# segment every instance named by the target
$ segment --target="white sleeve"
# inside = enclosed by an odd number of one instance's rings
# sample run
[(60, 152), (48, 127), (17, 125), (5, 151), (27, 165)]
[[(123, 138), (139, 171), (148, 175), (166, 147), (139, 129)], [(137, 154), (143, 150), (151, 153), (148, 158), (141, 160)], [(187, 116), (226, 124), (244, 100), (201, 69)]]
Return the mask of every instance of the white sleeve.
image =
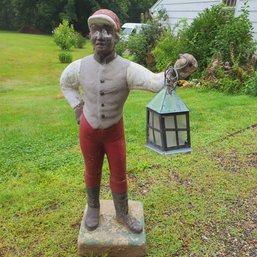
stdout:
[(127, 80), (128, 88), (131, 90), (135, 89), (156, 92), (160, 91), (164, 86), (164, 74), (163, 72), (159, 73), (154, 73), (142, 66), (136, 63), (132, 62), (131, 61), (127, 69)]
[(79, 75), (81, 59), (75, 61), (68, 65), (62, 73), (60, 79), (60, 83), (61, 89), (65, 98), (66, 98), (72, 108), (76, 106), (80, 103), (80, 99), (79, 86), (80, 86), (79, 79)]

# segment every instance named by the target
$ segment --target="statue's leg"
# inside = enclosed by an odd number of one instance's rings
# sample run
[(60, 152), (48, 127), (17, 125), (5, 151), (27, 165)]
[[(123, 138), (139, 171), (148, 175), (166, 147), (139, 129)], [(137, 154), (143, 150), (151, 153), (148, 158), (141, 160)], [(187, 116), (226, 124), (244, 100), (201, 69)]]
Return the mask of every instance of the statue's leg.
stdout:
[(128, 209), (128, 194), (126, 193), (118, 193), (112, 192), (114, 204), (116, 212), (116, 218), (118, 222), (124, 225), (130, 230), (134, 233), (141, 233), (143, 228), (142, 227), (142, 226), (138, 220), (129, 214)]
[(99, 187), (89, 188), (91, 187), (86, 187), (87, 197), (88, 204), (86, 216), (85, 221), (85, 225), (88, 230), (91, 231), (95, 230), (98, 227), (99, 223), (100, 205), (99, 197), (100, 191), (100, 185)]
[(99, 223), (100, 205), (99, 194), (100, 196), (100, 187), (103, 161), (104, 157), (104, 150), (103, 145), (97, 131), (92, 128), (86, 121), (84, 117), (82, 117), (80, 125), (80, 144), (84, 159), (86, 169), (85, 170), (85, 180), (87, 196), (87, 200), (88, 204), (86, 216), (85, 223), (86, 228), (91, 231), (96, 229)]
[(105, 150), (108, 160), (110, 171), (110, 185), (113, 197), (116, 214), (116, 218), (118, 222), (126, 226), (130, 230), (135, 233), (139, 233), (142, 231), (142, 227), (139, 221), (137, 220), (129, 214), (128, 205), (127, 183), (126, 174), (126, 144), (125, 140), (122, 119), (119, 123), (114, 126), (110, 132), (108, 141), (105, 142), (104, 146)]

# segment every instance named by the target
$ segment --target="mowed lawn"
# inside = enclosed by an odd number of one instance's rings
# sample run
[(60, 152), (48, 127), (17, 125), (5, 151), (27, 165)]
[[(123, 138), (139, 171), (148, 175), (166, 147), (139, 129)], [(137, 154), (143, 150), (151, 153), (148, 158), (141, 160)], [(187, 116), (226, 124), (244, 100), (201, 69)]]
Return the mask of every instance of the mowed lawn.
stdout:
[[(147, 92), (132, 91), (124, 107), (125, 128), (127, 143), (127, 170), (129, 185), (130, 199), (143, 201), (147, 239), (147, 256), (156, 257), (163, 256), (227, 256), (257, 256), (257, 126), (257, 99), (249, 96), (232, 96), (214, 92), (201, 91), (193, 89), (178, 89), (178, 93), (190, 109), (191, 121), (192, 154), (183, 154), (163, 156), (145, 148), (145, 106), (155, 95)], [(0, 208), (0, 256), (77, 256), (77, 239), (81, 220), (86, 201), (83, 179), (84, 168), (79, 146), (78, 135), (79, 128), (75, 121), (74, 113), (62, 95), (59, 86), (59, 77), (66, 64), (60, 64), (58, 60), (58, 49), (50, 36), (20, 34), (0, 32)], [(108, 165), (104, 163), (101, 199), (111, 199)], [(89, 40), (84, 49), (73, 49), (72, 53), (75, 60), (93, 52)]]

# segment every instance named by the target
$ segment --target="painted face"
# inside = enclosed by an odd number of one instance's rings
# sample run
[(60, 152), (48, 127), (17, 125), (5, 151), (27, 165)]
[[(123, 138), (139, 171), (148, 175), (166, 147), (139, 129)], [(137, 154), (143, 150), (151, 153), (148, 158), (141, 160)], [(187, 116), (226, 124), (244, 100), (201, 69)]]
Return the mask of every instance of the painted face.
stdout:
[(115, 46), (116, 42), (116, 35), (114, 30), (111, 26), (105, 25), (92, 25), (90, 29), (91, 35), (91, 40), (92, 42), (96, 53), (102, 56), (105, 56), (112, 52)]

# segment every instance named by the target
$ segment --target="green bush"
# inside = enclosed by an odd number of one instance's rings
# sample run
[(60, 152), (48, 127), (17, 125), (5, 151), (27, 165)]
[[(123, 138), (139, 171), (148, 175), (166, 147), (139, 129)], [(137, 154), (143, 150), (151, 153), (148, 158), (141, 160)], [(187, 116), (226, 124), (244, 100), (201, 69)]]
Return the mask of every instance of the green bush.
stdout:
[(248, 7), (245, 3), (241, 10), (241, 14), (237, 17), (231, 17), (223, 24), (225, 25), (220, 27), (214, 41), (215, 45), (215, 51), (220, 51), (223, 61), (227, 61), (233, 64), (236, 60), (239, 64), (243, 64), (247, 63), (250, 58), (254, 53), (256, 49), (256, 43), (253, 39), (252, 33), (253, 29), (252, 23), (249, 19), (249, 14)]
[(72, 56), (70, 52), (71, 51), (61, 51), (59, 54), (59, 61), (62, 63), (71, 63), (72, 61)]
[(115, 48), (118, 55), (122, 56), (127, 48), (127, 42), (124, 40), (118, 40), (120, 41), (116, 44)]
[(81, 48), (79, 49), (83, 48), (86, 42), (85, 36), (84, 38), (80, 33), (76, 32), (75, 33), (75, 47), (77, 48)]
[(134, 61), (145, 66), (148, 64), (146, 64), (147, 52), (147, 41), (146, 36), (142, 33), (138, 33), (140, 34), (130, 36), (128, 42), (128, 49), (129, 51), (133, 56)]
[(165, 11), (161, 10), (160, 10), (157, 17), (153, 20), (148, 21), (146, 26), (142, 28), (142, 31), (138, 34), (129, 37), (128, 44), (128, 48), (129, 52), (133, 55), (136, 62), (149, 68), (153, 68), (153, 62), (151, 54), (152, 51), (156, 45), (157, 41), (165, 30), (163, 23), (167, 18), (167, 15)]
[(233, 79), (228, 77), (225, 77), (221, 79), (217, 82), (218, 89), (219, 91), (224, 92), (230, 94), (237, 94), (241, 92), (242, 85), (241, 81), (237, 78)]
[(232, 13), (224, 9), (224, 5), (215, 5), (210, 9), (206, 9), (196, 17), (190, 25), (187, 25), (186, 20), (179, 22), (176, 26), (172, 31), (170, 30), (164, 34), (153, 51), (155, 57), (157, 70), (161, 70), (171, 61), (175, 61), (179, 53), (187, 52), (193, 54), (198, 61), (199, 68), (198, 70), (203, 71), (206, 67), (215, 52), (215, 39), (220, 27), (224, 26), (224, 22), (230, 19)]
[[(222, 61), (226, 62), (227, 61), (231, 64), (238, 62), (240, 65), (246, 63), (249, 58), (254, 52), (256, 48), (256, 43), (253, 39), (252, 34), (252, 27), (246, 5), (243, 6), (240, 16), (236, 17), (231, 9), (225, 8), (223, 4), (213, 6), (209, 9), (206, 9), (196, 17), (190, 25), (180, 28), (179, 33), (174, 33), (171, 31), (165, 34), (161, 39), (153, 52), (155, 56), (158, 68), (163, 66), (163, 61), (158, 55), (169, 57), (173, 59), (179, 51), (187, 52), (193, 54), (198, 61), (199, 66), (198, 71), (202, 72), (207, 68), (213, 57), (215, 55), (219, 54)], [(176, 54), (170, 54), (173, 50)]]
[(75, 32), (72, 25), (70, 27), (68, 20), (66, 20), (64, 19), (60, 25), (55, 29), (54, 28), (53, 35), (54, 41), (61, 49), (62, 50), (66, 50), (66, 51), (71, 49), (71, 47), (75, 45), (76, 40), (75, 36)]
[[(186, 20), (181, 20), (174, 28), (172, 31), (169, 29), (163, 33), (155, 48), (153, 49), (152, 53), (155, 59), (156, 65), (156, 70), (159, 71), (163, 71), (167, 66), (170, 63), (174, 64), (180, 54), (186, 52), (186, 48), (184, 43), (183, 45), (184, 40), (183, 37), (183, 32), (188, 25), (187, 24)], [(176, 31), (176, 33), (173, 32)]]
[(252, 74), (253, 75), (249, 77), (247, 81), (245, 81), (244, 85), (241, 91), (242, 93), (254, 96), (257, 96), (257, 71), (256, 71)]
[(256, 43), (253, 39), (252, 32), (252, 25), (249, 19), (249, 14), (246, 3), (241, 9), (241, 13), (237, 18), (231, 9), (225, 8), (223, 4), (213, 6), (209, 9), (206, 9), (196, 17), (190, 25), (178, 26), (176, 32), (169, 30), (163, 34), (156, 47), (153, 52), (158, 70), (163, 70), (169, 62), (174, 62), (179, 54), (185, 52), (193, 54), (198, 62), (198, 70), (193, 76), (199, 79), (200, 83), (205, 87), (214, 89), (231, 94), (247, 93), (246, 94), (256, 95), (256, 84), (254, 79), (257, 75), (253, 73), (253, 66), (250, 59), (256, 49)]

